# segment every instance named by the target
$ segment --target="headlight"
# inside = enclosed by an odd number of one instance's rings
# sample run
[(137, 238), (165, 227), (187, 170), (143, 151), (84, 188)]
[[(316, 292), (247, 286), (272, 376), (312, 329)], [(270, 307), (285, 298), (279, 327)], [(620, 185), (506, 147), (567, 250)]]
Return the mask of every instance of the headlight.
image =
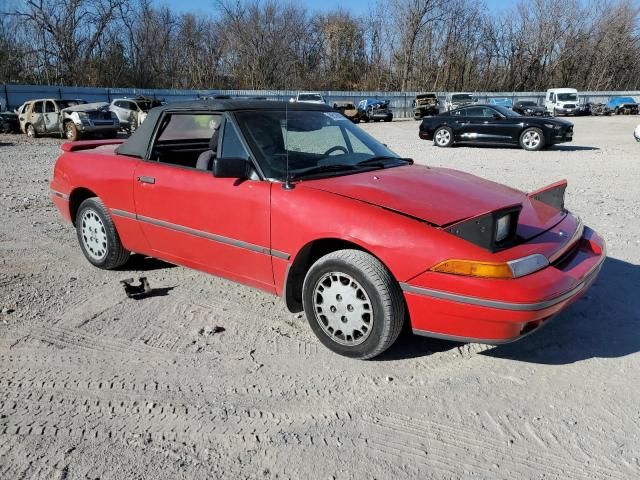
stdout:
[(78, 117), (81, 123), (86, 126), (90, 125), (90, 118), (88, 114), (84, 112), (78, 112)]
[(532, 110), (530, 109), (525, 109), (525, 111), (524, 109), (525, 113), (532, 113)]
[(479, 262), (468, 260), (451, 259), (440, 263), (430, 269), (431, 271), (464, 276), (470, 276), (482, 278), (507, 279), (518, 278), (535, 272), (550, 265), (547, 258), (540, 254), (534, 254), (529, 256), (506, 262)]
[(502, 216), (497, 219), (496, 226), (496, 230), (495, 239), (497, 243), (504, 241), (510, 232), (510, 227), (511, 215), (507, 214)]
[(561, 129), (562, 127), (561, 125), (546, 123), (548, 124), (544, 124), (545, 127), (551, 129)]

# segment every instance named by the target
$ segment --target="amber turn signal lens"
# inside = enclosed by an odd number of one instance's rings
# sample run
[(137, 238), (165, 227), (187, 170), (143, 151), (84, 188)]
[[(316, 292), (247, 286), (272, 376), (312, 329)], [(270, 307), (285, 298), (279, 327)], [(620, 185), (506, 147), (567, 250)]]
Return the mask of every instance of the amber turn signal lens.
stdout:
[(442, 262), (431, 268), (431, 271), (458, 275), (479, 277), (486, 278), (500, 278), (509, 279), (514, 277), (511, 269), (507, 263), (478, 262), (474, 261), (450, 259)]

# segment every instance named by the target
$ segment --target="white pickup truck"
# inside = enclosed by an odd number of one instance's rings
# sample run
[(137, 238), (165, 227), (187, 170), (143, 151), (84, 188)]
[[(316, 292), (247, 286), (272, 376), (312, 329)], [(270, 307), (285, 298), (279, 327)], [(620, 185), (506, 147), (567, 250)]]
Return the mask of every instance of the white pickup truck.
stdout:
[(297, 102), (319, 104), (326, 104), (324, 97), (320, 93), (314, 92), (299, 92), (297, 96), (290, 99), (290, 102)]

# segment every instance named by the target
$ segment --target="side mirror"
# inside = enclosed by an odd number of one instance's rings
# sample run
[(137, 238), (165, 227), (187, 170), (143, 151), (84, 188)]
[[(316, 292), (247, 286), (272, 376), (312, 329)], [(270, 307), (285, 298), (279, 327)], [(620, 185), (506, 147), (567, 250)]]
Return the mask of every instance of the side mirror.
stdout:
[(495, 113), (494, 112), (493, 117), (495, 120), (499, 120), (503, 118), (501, 114), (497, 113)]
[(213, 162), (213, 176), (219, 178), (229, 178), (246, 179), (249, 175), (250, 164), (245, 158), (224, 157), (226, 158), (215, 158)]

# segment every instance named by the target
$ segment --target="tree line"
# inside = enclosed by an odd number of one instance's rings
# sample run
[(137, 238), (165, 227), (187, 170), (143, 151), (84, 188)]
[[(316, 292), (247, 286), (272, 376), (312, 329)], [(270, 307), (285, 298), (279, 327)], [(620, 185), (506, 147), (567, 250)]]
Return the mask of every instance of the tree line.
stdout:
[(503, 10), (489, 10), (481, 0), (381, 0), (361, 16), (343, 9), (325, 12), (312, 11), (297, 3), (278, 0), (212, 0), (210, 14), (177, 13), (150, 0), (7, 0), (6, 7), (0, 7), (0, 83), (152, 88), (221, 89), (287, 89), (417, 91), (537, 91), (559, 86), (570, 86), (583, 90), (640, 90), (640, 8), (634, 0), (522, 0)]

